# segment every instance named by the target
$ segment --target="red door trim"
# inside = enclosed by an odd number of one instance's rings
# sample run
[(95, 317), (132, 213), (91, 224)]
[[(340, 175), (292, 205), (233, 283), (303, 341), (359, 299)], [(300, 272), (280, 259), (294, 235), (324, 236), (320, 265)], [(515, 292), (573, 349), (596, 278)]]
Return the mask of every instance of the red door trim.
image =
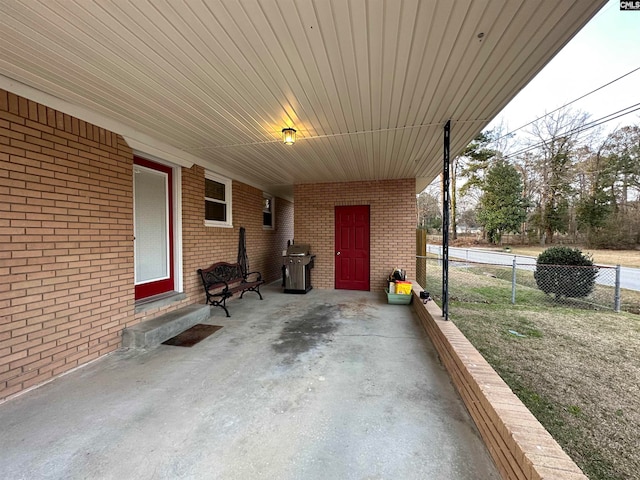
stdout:
[(135, 300), (138, 300), (162, 293), (173, 291), (175, 287), (174, 272), (174, 268), (173, 213), (173, 183), (172, 174), (173, 170), (171, 167), (134, 156), (134, 164), (162, 172), (167, 174), (168, 190), (168, 203), (169, 209), (168, 213), (169, 259), (169, 278), (162, 280), (135, 285)]

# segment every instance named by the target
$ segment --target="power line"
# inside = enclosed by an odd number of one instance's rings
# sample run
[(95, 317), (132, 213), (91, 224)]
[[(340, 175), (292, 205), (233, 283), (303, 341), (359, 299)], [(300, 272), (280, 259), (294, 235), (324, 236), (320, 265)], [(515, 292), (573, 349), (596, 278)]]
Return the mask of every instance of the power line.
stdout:
[[(536, 149), (542, 146), (547, 142), (554, 139), (574, 133), (579, 133), (616, 119), (634, 112), (640, 110), (640, 104), (634, 105), (596, 120), (588, 124), (551, 137), (550, 138), (529, 146), (510, 154), (506, 155), (505, 158), (510, 158)], [(638, 106), (638, 108), (616, 115), (617, 113)], [(612, 118), (606, 118), (614, 115)]]
[(505, 158), (510, 158), (536, 149), (542, 146), (547, 142), (554, 139), (572, 134), (580, 133), (584, 131), (595, 127), (616, 119), (634, 112), (640, 110), (640, 102), (604, 116), (578, 127), (576, 127), (560, 134), (554, 135), (551, 137), (512, 153), (505, 156)]
[(594, 93), (640, 70), (640, 66), (632, 70), (615, 79), (610, 81), (591, 91), (561, 106), (552, 111), (545, 114), (533, 120), (528, 123), (517, 128), (503, 135), (495, 140), (496, 141), (509, 136), (518, 131), (564, 108)]

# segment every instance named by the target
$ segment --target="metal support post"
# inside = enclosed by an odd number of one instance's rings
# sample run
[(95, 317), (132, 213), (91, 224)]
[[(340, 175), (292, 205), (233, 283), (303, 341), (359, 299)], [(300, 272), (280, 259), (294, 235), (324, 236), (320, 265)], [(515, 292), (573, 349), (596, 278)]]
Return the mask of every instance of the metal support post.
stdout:
[(516, 261), (516, 257), (514, 256), (512, 264), (512, 298), (511, 303), (514, 304), (516, 303), (516, 267), (517, 265)]
[(615, 292), (614, 309), (616, 313), (619, 313), (621, 309), (621, 281), (620, 283), (621, 275), (621, 265), (616, 265), (615, 288)]
[(449, 239), (449, 203), (450, 163), (450, 120), (444, 125), (443, 166), (443, 185), (442, 189), (443, 201), (443, 243), (442, 247), (443, 255), (442, 278), (442, 313), (445, 320), (448, 320), (448, 285), (449, 247), (448, 243)]

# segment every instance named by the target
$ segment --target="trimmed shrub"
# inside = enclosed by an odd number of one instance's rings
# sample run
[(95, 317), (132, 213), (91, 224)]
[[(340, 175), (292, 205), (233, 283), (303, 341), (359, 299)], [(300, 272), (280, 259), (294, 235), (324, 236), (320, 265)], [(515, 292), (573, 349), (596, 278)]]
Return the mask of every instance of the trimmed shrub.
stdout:
[(547, 294), (554, 294), (557, 299), (561, 297), (574, 298), (586, 297), (593, 291), (598, 270), (594, 265), (590, 256), (578, 249), (560, 246), (548, 248), (538, 256), (534, 275), (538, 288)]

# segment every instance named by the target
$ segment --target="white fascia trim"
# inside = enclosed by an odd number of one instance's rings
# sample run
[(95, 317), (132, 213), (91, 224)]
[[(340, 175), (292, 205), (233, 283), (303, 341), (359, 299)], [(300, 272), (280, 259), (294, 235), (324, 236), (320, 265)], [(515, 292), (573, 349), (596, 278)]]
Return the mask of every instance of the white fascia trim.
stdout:
[(4, 89), (13, 93), (103, 128), (121, 135), (132, 149), (147, 155), (153, 156), (183, 167), (190, 168), (195, 164), (225, 176), (229, 178), (264, 191), (269, 191), (265, 187), (233, 173), (210, 162), (185, 151), (172, 146), (146, 134), (137, 131), (130, 126), (84, 107), (79, 106), (0, 74), (0, 88)]
[(129, 126), (106, 116), (81, 106), (75, 105), (67, 101), (29, 86), (0, 74), (0, 87), (6, 90), (67, 114), (121, 135), (123, 136), (131, 148), (151, 154), (176, 164), (189, 168), (195, 163), (201, 162), (203, 160), (162, 142), (148, 135), (136, 131)]
[(130, 129), (126, 135), (119, 132), (127, 143), (133, 149), (134, 154), (149, 157), (150, 160), (159, 159), (170, 162), (175, 165), (183, 167), (190, 168), (197, 162), (190, 158), (188, 154), (151, 138), (151, 142), (147, 142), (131, 136), (132, 131)]

